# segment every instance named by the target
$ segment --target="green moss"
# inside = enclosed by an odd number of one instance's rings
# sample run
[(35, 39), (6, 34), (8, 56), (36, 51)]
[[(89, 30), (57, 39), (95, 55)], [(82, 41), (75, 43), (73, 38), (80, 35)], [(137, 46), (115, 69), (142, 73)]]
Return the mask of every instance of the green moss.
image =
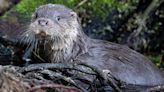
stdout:
[(69, 7), (71, 7), (75, 4), (73, 3), (77, 0), (34, 0), (36, 1), (32, 0), (22, 0), (19, 4), (14, 7), (14, 9), (15, 11), (20, 13), (26, 15), (25, 17), (29, 18), (34, 10), (39, 6), (41, 5), (50, 3), (63, 4)]
[[(136, 1), (137, 1), (139, 0), (135, 0), (129, 1), (129, 0), (122, 2), (115, 0), (91, 0), (93, 1), (88, 1), (76, 9), (78, 9), (78, 11), (86, 11), (90, 13), (91, 15), (95, 16), (99, 16), (105, 18), (113, 8), (115, 8), (122, 12), (128, 12)], [(30, 17), (32, 13), (35, 9), (37, 7), (40, 5), (46, 4), (49, 3), (62, 4), (66, 5), (66, 6), (71, 8), (73, 9), (83, 0), (22, 0), (21, 2), (14, 7), (14, 11), (15, 10), (20, 13), (26, 15), (26, 17)]]
[(160, 56), (160, 54), (154, 55), (152, 55), (150, 54), (145, 56), (158, 66), (160, 65), (161, 54)]
[(23, 0), (17, 5), (16, 6), (14, 9), (18, 12), (23, 14), (27, 16), (25, 17), (30, 17), (32, 13), (35, 9), (36, 7), (42, 4), (44, 4), (45, 0), (34, 0), (36, 1), (32, 0)]
[(128, 15), (129, 11), (131, 11), (137, 8), (138, 7), (136, 7), (139, 2), (139, 0), (127, 0), (125, 1), (126, 0), (122, 1), (116, 4), (116, 8), (121, 12), (127, 13)]

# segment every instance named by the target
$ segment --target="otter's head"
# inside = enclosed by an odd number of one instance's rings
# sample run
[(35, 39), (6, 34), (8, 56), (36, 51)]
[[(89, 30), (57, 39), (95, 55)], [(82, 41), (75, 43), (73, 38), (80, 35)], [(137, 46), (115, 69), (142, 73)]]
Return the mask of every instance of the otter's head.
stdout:
[(26, 40), (27, 38), (29, 42), (35, 42), (39, 41), (46, 40), (46, 42), (51, 41), (55, 45), (57, 45), (53, 47), (57, 49), (58, 49), (70, 44), (76, 39), (80, 26), (78, 21), (78, 17), (76, 13), (70, 9), (62, 5), (52, 4), (46, 4), (48, 5), (43, 5), (36, 9), (34, 13), (32, 15), (31, 24), (30, 24), (28, 29), (26, 33), (25, 34)]

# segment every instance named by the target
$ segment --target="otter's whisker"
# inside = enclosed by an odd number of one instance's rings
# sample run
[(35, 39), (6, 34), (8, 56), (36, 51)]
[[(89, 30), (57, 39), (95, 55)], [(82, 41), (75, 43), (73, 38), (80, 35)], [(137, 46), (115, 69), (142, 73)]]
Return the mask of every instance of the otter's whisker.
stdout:
[(36, 54), (37, 50), (38, 40), (36, 38), (35, 43), (35, 51), (34, 51)]
[[(21, 44), (24, 45), (28, 43), (30, 41), (27, 41), (31, 38), (29, 36), (31, 35), (32, 35), (30, 31), (28, 30), (29, 31), (25, 31), (25, 32), (21, 34), (21, 38), (22, 38), (20, 41)], [(28, 36), (27, 36), (27, 35), (28, 35)]]
[[(24, 32), (23, 34), (21, 34), (20, 38), (21, 36), (20, 43), (21, 45), (23, 42), (24, 40), (25, 42), (26, 37)], [(25, 44), (23, 44), (23, 45), (24, 45)]]

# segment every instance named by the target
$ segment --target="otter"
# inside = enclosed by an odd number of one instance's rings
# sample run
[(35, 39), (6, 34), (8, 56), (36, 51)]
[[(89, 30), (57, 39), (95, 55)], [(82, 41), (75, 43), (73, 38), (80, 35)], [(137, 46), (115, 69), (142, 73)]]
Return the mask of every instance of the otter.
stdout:
[(111, 74), (115, 77), (129, 84), (144, 85), (151, 86), (164, 84), (164, 76), (156, 66), (149, 60), (139, 53), (131, 49), (126, 46), (106, 41), (95, 39), (90, 38), (84, 33), (80, 24), (79, 18), (77, 14), (71, 9), (66, 7), (67, 6), (56, 4), (48, 4), (40, 6), (36, 9), (32, 16), (31, 22), (27, 30), (20, 36), (21, 40), (25, 43), (28, 43), (28, 48), (25, 55), (29, 55), (29, 53), (34, 52), (40, 55), (41, 58), (46, 62), (56, 63), (65, 62), (72, 62), (79, 61), (96, 67), (103, 70), (110, 70)]

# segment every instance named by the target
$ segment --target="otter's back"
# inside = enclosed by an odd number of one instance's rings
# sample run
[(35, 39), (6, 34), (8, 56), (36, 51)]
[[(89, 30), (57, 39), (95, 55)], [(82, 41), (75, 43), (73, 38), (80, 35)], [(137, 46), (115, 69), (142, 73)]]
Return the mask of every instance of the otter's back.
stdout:
[(82, 55), (78, 57), (78, 59), (91, 65), (93, 65), (99, 68), (104, 70), (106, 69), (110, 70), (113, 75), (117, 78), (129, 84), (146, 85), (155, 85), (164, 84), (164, 78), (162, 77), (163, 75), (159, 70), (152, 62), (147, 59), (142, 55), (133, 50), (130, 49), (126, 46), (121, 45), (108, 42), (99, 40), (92, 40), (89, 49), (88, 53)]

